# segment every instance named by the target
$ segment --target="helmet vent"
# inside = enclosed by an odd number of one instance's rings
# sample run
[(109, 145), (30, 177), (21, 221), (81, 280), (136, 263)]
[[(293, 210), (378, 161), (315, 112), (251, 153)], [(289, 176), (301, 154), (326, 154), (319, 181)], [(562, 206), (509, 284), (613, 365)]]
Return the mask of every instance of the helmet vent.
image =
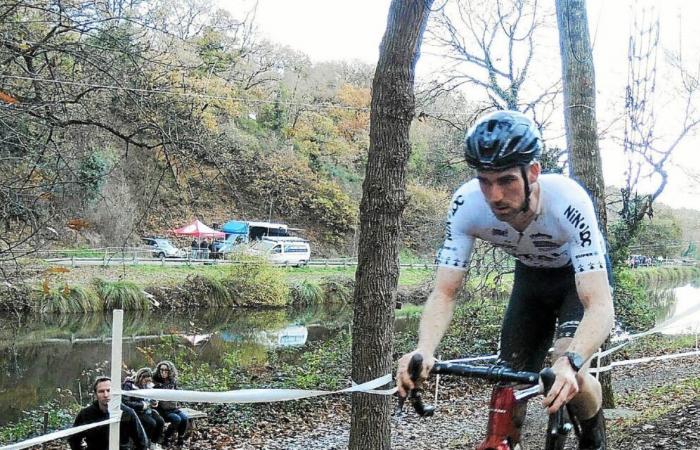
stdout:
[(508, 154), (512, 153), (515, 148), (521, 140), (522, 138), (521, 136), (517, 136), (510, 140), (510, 141), (507, 146), (505, 153)]

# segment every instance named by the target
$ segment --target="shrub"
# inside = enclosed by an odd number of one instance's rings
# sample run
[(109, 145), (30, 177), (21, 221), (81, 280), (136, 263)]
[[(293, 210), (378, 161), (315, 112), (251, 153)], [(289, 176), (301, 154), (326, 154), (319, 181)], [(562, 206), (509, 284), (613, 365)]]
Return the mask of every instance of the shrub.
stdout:
[(351, 303), (353, 299), (354, 281), (351, 277), (336, 277), (326, 278), (322, 283), (322, 289), (323, 287), (325, 301), (329, 303)]
[(225, 283), (218, 279), (201, 275), (189, 275), (183, 285), (184, 290), (183, 294), (187, 299), (185, 306), (214, 307), (220, 307), (231, 306), (234, 302), (231, 293)]
[(94, 280), (94, 285), (98, 295), (105, 309), (142, 310), (147, 310), (150, 306), (150, 302), (141, 288), (133, 282), (123, 281), (118, 281), (110, 282), (98, 278)]
[(62, 285), (64, 286), (46, 289), (40, 299), (39, 311), (43, 313), (76, 313), (92, 311), (99, 311), (101, 308), (101, 304), (96, 294), (81, 286), (74, 286)]
[(286, 306), (289, 296), (289, 290), (278, 270), (272, 267), (270, 263), (261, 258), (242, 256), (237, 259), (241, 262), (232, 266), (229, 275), (225, 278), (224, 283), (231, 292), (232, 297), (243, 306)]
[(301, 280), (293, 283), (290, 290), (291, 298), (291, 303), (296, 306), (318, 305), (324, 301), (325, 296), (323, 288), (317, 282), (306, 280)]
[(616, 319), (624, 329), (630, 332), (638, 331), (648, 329), (654, 325), (655, 319), (655, 314), (649, 303), (644, 287), (638, 281), (630, 270), (621, 269), (615, 271), (615, 283), (614, 298)]

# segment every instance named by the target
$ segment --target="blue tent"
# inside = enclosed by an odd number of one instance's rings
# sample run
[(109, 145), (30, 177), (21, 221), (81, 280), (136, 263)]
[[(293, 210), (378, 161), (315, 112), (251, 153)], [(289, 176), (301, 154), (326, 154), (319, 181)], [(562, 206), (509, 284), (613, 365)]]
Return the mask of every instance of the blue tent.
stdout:
[(247, 236), (249, 231), (248, 223), (243, 221), (232, 220), (223, 224), (221, 229), (224, 233), (228, 234), (232, 234), (243, 235)]

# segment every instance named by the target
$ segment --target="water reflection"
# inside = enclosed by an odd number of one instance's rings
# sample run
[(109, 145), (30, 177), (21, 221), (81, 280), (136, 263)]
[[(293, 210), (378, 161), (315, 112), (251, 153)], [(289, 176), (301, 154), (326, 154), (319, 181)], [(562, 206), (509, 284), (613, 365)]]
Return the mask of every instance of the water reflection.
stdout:
[[(123, 359), (126, 366), (131, 369), (154, 365), (157, 360), (172, 359), (181, 346), (189, 347), (192, 357), (215, 368), (223, 366), (223, 358), (234, 358), (235, 364), (243, 368), (267, 363), (270, 350), (283, 347), (302, 348), (306, 343), (330, 338), (349, 325), (352, 315), (350, 306), (330, 306), (298, 310), (205, 310), (188, 313), (158, 312), (124, 312), (124, 330)], [(0, 317), (0, 426), (19, 418), (22, 410), (31, 409), (56, 397), (56, 389), (70, 390), (78, 401), (86, 403), (88, 386), (95, 375), (109, 372), (109, 359), (111, 352), (111, 314), (81, 314), (77, 315), (52, 315), (25, 317)]]
[(654, 297), (654, 306), (657, 312), (657, 316), (656, 325), (660, 328), (662, 333), (674, 335), (681, 334), (695, 334), (700, 332), (700, 288), (695, 284), (689, 284), (684, 286), (671, 289), (656, 291)]

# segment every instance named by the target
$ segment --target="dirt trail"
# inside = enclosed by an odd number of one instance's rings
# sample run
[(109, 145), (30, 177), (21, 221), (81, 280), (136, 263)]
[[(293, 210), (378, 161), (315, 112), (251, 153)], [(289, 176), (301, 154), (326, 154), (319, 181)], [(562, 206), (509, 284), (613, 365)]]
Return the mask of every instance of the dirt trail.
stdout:
[[(434, 417), (427, 419), (418, 418), (412, 411), (399, 418), (392, 418), (392, 449), (444, 449), (473, 448), (483, 436), (486, 423), (486, 408), (490, 390), (473, 382), (443, 382), (440, 387), (439, 409)], [(621, 431), (610, 424), (622, 419), (609, 419), (609, 450), (621, 448), (638, 449), (700, 449), (700, 438), (698, 431), (700, 424), (700, 403), (696, 399), (641, 426), (635, 426)], [(329, 418), (322, 419), (308, 430), (286, 437), (269, 437), (254, 444), (239, 441), (238, 445), (228, 448), (283, 450), (333, 449), (338, 450), (347, 448), (349, 419), (345, 413)], [(637, 393), (653, 389), (684, 378), (700, 376), (700, 360), (690, 357), (616, 370), (613, 376), (614, 389), (618, 394)], [(533, 400), (528, 410), (528, 424), (524, 432), (528, 450), (542, 448), (542, 431), (546, 424), (546, 415), (537, 400)], [(571, 439), (567, 448), (576, 449), (575, 439)]]

